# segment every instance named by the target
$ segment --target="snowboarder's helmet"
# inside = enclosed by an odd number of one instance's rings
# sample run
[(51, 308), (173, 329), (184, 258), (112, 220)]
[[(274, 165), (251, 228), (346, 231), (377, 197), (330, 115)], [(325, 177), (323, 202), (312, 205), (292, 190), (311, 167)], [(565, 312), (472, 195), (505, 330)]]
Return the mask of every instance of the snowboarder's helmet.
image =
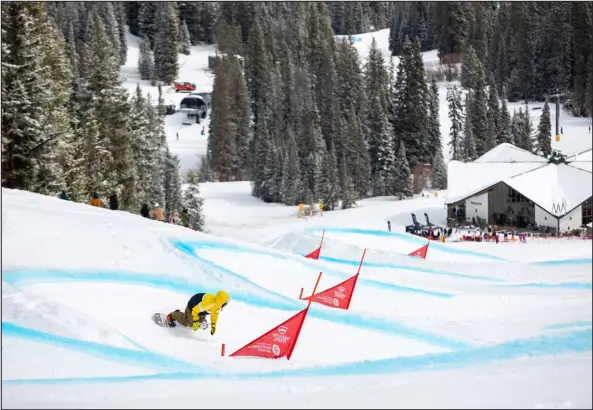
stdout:
[(229, 300), (230, 300), (230, 296), (225, 291), (219, 290), (221, 291), (218, 291), (215, 297), (218, 305), (220, 305), (222, 309), (223, 308), (227, 305)]

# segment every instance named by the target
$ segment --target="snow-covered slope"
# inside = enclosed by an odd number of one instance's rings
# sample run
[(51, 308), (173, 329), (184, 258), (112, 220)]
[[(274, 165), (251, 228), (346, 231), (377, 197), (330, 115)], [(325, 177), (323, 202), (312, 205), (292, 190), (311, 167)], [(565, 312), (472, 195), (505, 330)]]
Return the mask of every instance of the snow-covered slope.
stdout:
[[(19, 191), (2, 189), (2, 378), (4, 407), (90, 407), (99, 402), (106, 407), (190, 407), (203, 400), (205, 388), (211, 401), (227, 407), (270, 408), (285, 402), (285, 407), (352, 406), (356, 407), (553, 406), (591, 406), (591, 242), (534, 243), (478, 247), (432, 243), (426, 261), (404, 255), (419, 246), (420, 239), (400, 233), (409, 210), (425, 210), (436, 223), (441, 217), (438, 197), (395, 202), (385, 198), (363, 201), (359, 208), (299, 219), (295, 209), (250, 202), (247, 183), (205, 184), (206, 214), (212, 234), (234, 233), (239, 240), (203, 234), (131, 215)], [(369, 248), (349, 311), (341, 311), (313, 304), (291, 360), (235, 359), (219, 356), (222, 342), (230, 353), (302, 309), (305, 304), (297, 299), (301, 287), (310, 292), (319, 271), (324, 271), (319, 288), (326, 289), (354, 274), (363, 248)], [(150, 314), (183, 308), (193, 292), (227, 290), (233, 299), (221, 315), (216, 336), (184, 329), (162, 329), (151, 323)], [(294, 252), (308, 252), (317, 247), (322, 228), (327, 230), (320, 261), (306, 259)], [(385, 233), (385, 218), (392, 220), (394, 234)], [(274, 224), (248, 223), (258, 215)], [(544, 263), (537, 256), (545, 252), (547, 258), (565, 260)]]
[[(197, 125), (193, 119), (190, 125), (183, 125), (186, 119), (186, 113), (178, 112), (165, 118), (165, 127), (170, 150), (180, 158), (180, 168), (183, 176), (190, 169), (198, 166), (201, 156), (205, 154), (207, 145), (207, 139), (209, 128), (209, 116)], [(208, 68), (208, 55), (215, 55), (215, 45), (192, 46), (190, 55), (179, 54), (179, 71), (178, 80), (191, 82), (196, 84), (196, 92), (212, 92), (213, 74)], [(150, 85), (150, 81), (141, 79), (138, 71), (139, 39), (128, 32), (127, 39), (128, 52), (126, 63), (122, 66), (121, 73), (124, 80), (123, 84), (131, 96), (139, 83), (144, 93), (149, 93), (156, 106), (158, 95), (158, 87)], [(179, 103), (189, 93), (183, 92), (176, 93), (172, 87), (162, 87), (165, 104), (174, 104), (179, 110)]]

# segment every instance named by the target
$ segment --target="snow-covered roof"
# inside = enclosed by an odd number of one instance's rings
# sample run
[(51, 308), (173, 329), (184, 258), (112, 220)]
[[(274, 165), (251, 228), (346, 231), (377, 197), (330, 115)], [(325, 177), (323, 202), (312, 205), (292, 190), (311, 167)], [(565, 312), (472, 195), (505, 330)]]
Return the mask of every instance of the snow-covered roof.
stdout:
[(458, 161), (450, 161), (448, 165), (447, 192), (448, 198), (446, 203), (453, 203), (467, 198), (502, 181), (507, 178), (530, 171), (546, 165), (544, 163), (534, 162), (496, 162), (492, 163), (486, 162), (477, 163), (475, 162), (465, 163)]
[(506, 179), (503, 182), (522, 194), (549, 213), (556, 216), (563, 216), (592, 196), (593, 185), (592, 173), (564, 164), (549, 164), (532, 171)]
[(563, 164), (549, 164), (545, 158), (538, 156), (509, 144), (501, 144), (483, 155), (474, 162), (466, 163), (451, 160), (448, 165), (448, 197), (445, 203), (450, 204), (466, 199), (502, 182), (516, 190), (546, 211), (553, 215), (562, 216), (592, 196), (591, 150), (578, 154), (569, 165)]
[(593, 172), (593, 154), (592, 156), (593, 151), (590, 149), (576, 155), (574, 159), (570, 162), (570, 166), (584, 170), (589, 172)]
[(542, 157), (508, 143), (503, 143), (490, 150), (474, 161), (476, 163), (489, 163), (502, 162), (506, 163), (523, 162), (532, 162), (547, 163), (546, 159)]

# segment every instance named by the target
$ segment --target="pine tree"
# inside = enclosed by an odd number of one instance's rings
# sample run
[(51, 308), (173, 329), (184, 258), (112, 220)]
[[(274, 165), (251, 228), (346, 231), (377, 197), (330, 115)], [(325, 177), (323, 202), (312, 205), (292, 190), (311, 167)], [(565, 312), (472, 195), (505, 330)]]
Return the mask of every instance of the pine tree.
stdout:
[(451, 160), (462, 160), (464, 157), (462, 150), (463, 130), (463, 110), (460, 91), (454, 86), (447, 89), (447, 99), (448, 103), (449, 117), (451, 124), (449, 135), (450, 157)]
[(339, 178), (336, 160), (335, 150), (332, 145), (329, 151), (325, 155), (322, 172), (320, 178), (319, 199), (325, 208), (322, 209), (329, 211), (336, 209), (340, 195), (339, 188)]
[(139, 47), (139, 52), (138, 69), (142, 80), (149, 80), (153, 77), (154, 65), (150, 49), (148, 38), (144, 37), (140, 42)]
[(427, 161), (427, 152), (426, 129), (428, 122), (428, 93), (425, 70), (420, 49), (419, 40), (412, 43), (406, 39), (402, 56), (401, 55), (395, 87), (395, 96), (398, 102), (395, 107), (394, 132), (404, 141), (410, 167)]
[(286, 161), (284, 162), (283, 177), (280, 194), (282, 202), (286, 205), (297, 205), (303, 201), (303, 186), (301, 180), (301, 176), (299, 162), (298, 150), (294, 136), (290, 134), (288, 141), (288, 156)]
[(197, 171), (190, 170), (187, 175), (187, 184), (183, 194), (183, 207), (189, 212), (189, 226), (194, 230), (199, 231), (203, 231), (205, 222), (202, 210), (203, 204), (203, 200), (200, 196)]
[(189, 31), (185, 20), (182, 20), (181, 26), (179, 30), (180, 36), (179, 47), (179, 51), (181, 54), (190, 55), (191, 51), (191, 43)]
[(470, 100), (472, 104), (467, 108), (467, 117), (472, 121), (472, 133), (474, 137), (476, 152), (478, 157), (487, 152), (489, 147), (493, 147), (494, 141), (488, 141), (488, 127), (487, 116), (488, 112), (487, 97), (485, 90), (485, 85), (484, 74), (480, 62), (478, 62), (476, 68), (474, 79), (475, 83), (475, 89), (470, 91), (472, 95)]
[(442, 152), (439, 150), (436, 154), (434, 161), (434, 179), (432, 184), (434, 189), (447, 189), (447, 168), (443, 158)]
[(2, 39), (3, 54), (2, 67), (2, 186), (32, 191), (38, 182), (39, 163), (36, 159), (40, 148), (43, 152), (42, 143), (48, 138), (44, 128), (46, 104), (51, 100), (50, 90), (51, 86), (50, 71), (43, 61), (43, 39), (39, 30), (43, 22), (38, 16), (40, 5), (35, 3), (2, 3), (2, 28), (6, 34)]
[[(347, 131), (344, 157), (349, 165), (348, 169), (351, 182), (354, 188), (353, 192), (353, 197), (357, 199), (367, 197), (370, 191), (369, 186), (371, 172), (371, 168), (368, 145), (365, 139), (361, 125), (356, 115), (351, 115), (345, 121), (346, 125), (344, 127)], [(352, 106), (349, 111), (354, 111)]]
[(157, 4), (157, 22), (158, 26), (155, 34), (154, 45), (154, 71), (157, 78), (167, 84), (170, 84), (177, 78), (179, 67), (177, 50), (179, 49), (179, 26), (173, 2), (162, 2)]
[(498, 95), (494, 81), (494, 77), (491, 73), (489, 80), (487, 111), (487, 125), (485, 139), (485, 150), (486, 152), (494, 148), (497, 144), (497, 137), (499, 126), (499, 119), (501, 114), (500, 112)]
[(428, 109), (429, 113), (427, 129), (427, 141), (428, 155), (430, 159), (430, 163), (435, 167), (435, 160), (437, 152), (441, 152), (441, 158), (442, 156), (442, 145), (440, 129), (439, 104), (439, 90), (435, 77), (432, 77), (430, 87), (428, 105)]
[(500, 110), (500, 114), (498, 123), (497, 138), (497, 144), (508, 143), (514, 144), (514, 136), (511, 131), (512, 126), (510, 113), (509, 113), (507, 104), (506, 95), (505, 91), (503, 86), (502, 106)]
[(395, 169), (395, 193), (401, 197), (411, 197), (413, 193), (411, 185), (410, 176), (411, 175), (410, 170), (408, 163), (403, 140), (400, 140), (399, 147), (396, 158)]
[(167, 148), (165, 156), (166, 161), (165, 170), (164, 186), (165, 196), (165, 208), (164, 206), (165, 219), (168, 220), (177, 214), (178, 215), (182, 210), (183, 206), (182, 202), (181, 181), (179, 170), (179, 160), (177, 156), (170, 153), (170, 152)]
[(127, 60), (127, 48), (126, 27), (124, 3), (122, 2), (114, 2), (114, 10), (117, 22), (118, 27), (120, 59), (119, 61), (120, 65), (124, 65)]
[(519, 131), (517, 135), (517, 146), (528, 151), (533, 152), (533, 124), (530, 117), (529, 112), (528, 106), (526, 106), (524, 110), (520, 109), (518, 115), (518, 121)]
[(150, 48), (154, 50), (155, 40), (155, 34), (157, 30), (157, 9), (159, 5), (157, 2), (139, 2), (139, 6), (137, 18), (138, 28), (138, 36), (142, 38), (147, 37), (150, 44)]
[(343, 156), (340, 166), (340, 172), (339, 170), (340, 178), (341, 206), (342, 209), (348, 209), (354, 207), (356, 204), (355, 198), (356, 194), (355, 191), (356, 189), (348, 172), (346, 168), (346, 160)]
[(473, 124), (469, 115), (468, 112), (471, 108), (472, 104), (472, 97), (471, 93), (466, 94), (465, 104), (464, 133), (463, 138), (461, 142), (462, 152), (462, 157), (465, 162), (469, 162), (477, 159), (476, 146), (473, 128)]
[(550, 109), (547, 101), (545, 101), (539, 123), (538, 128), (538, 133), (536, 139), (536, 152), (541, 152), (543, 156), (548, 157), (552, 153), (551, 142), (551, 126)]

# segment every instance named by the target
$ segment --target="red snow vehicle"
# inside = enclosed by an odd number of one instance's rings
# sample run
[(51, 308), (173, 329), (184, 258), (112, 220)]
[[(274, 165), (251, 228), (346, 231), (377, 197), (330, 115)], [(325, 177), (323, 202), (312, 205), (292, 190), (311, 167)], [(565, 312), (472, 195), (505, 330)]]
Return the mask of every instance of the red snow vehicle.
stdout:
[(177, 92), (182, 91), (188, 91), (190, 92), (196, 90), (196, 86), (195, 83), (185, 82), (174, 82), (175, 91)]

